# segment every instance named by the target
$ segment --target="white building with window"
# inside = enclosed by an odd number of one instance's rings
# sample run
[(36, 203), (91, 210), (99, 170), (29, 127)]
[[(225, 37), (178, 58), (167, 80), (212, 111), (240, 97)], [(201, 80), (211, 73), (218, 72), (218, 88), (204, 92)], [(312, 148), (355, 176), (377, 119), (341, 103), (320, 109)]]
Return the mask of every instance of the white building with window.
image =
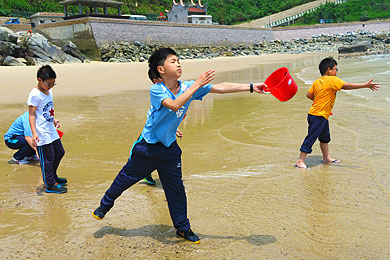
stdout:
[(189, 15), (188, 18), (188, 23), (197, 24), (208, 25), (212, 25), (212, 16), (210, 15)]
[(39, 12), (30, 16), (30, 23), (36, 25), (51, 23), (55, 22), (64, 21), (64, 19), (65, 15), (62, 13), (53, 13), (43, 12)]

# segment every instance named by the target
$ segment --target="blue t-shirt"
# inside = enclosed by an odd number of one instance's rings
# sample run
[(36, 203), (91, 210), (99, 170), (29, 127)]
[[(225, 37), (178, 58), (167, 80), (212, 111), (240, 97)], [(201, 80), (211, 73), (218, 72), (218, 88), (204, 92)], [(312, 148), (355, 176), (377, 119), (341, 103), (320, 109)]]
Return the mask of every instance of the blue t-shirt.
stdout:
[(8, 140), (8, 139), (12, 138), (13, 135), (25, 136), (29, 136), (32, 137), (32, 134), (29, 122), (29, 114), (30, 113), (26, 112), (25, 113), (18, 117), (13, 123), (10, 127), (7, 132), (4, 136), (4, 140)]
[(147, 120), (142, 133), (142, 136), (147, 143), (154, 144), (160, 142), (166, 147), (169, 147), (176, 139), (176, 131), (188, 109), (190, 104), (194, 100), (202, 100), (202, 98), (210, 92), (212, 85), (210, 84), (204, 86), (198, 89), (188, 101), (176, 112), (162, 105), (162, 101), (167, 98), (174, 100), (186, 91), (195, 81), (183, 81), (185, 82), (178, 81), (180, 86), (179, 92), (176, 96), (162, 83), (154, 84), (150, 89), (150, 93), (151, 105), (147, 115)]

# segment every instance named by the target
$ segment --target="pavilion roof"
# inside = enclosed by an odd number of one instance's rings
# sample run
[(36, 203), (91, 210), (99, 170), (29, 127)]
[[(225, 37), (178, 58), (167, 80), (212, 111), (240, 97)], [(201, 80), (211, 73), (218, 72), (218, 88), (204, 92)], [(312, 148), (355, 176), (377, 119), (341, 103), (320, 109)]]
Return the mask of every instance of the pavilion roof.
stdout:
[(107, 5), (116, 6), (125, 4), (122, 2), (112, 0), (64, 0), (66, 1), (58, 2), (63, 5), (76, 4), (80, 3), (83, 4), (90, 5), (94, 4), (103, 5)]

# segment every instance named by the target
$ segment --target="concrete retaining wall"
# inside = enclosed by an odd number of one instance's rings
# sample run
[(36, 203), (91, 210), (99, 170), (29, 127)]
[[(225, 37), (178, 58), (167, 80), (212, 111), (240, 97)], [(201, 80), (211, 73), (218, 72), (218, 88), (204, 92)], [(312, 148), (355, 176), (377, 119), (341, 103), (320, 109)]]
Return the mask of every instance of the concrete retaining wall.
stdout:
[(195, 45), (199, 46), (206, 45), (219, 45), (262, 42), (263, 36), (269, 39), (273, 39), (272, 30), (247, 28), (246, 29), (227, 26), (204, 26), (177, 24), (143, 22), (145, 23), (115, 22), (91, 20), (90, 22), (98, 47), (105, 43), (122, 41), (129, 42), (139, 41), (144, 42), (152, 42), (176, 45), (182, 46), (185, 45)]

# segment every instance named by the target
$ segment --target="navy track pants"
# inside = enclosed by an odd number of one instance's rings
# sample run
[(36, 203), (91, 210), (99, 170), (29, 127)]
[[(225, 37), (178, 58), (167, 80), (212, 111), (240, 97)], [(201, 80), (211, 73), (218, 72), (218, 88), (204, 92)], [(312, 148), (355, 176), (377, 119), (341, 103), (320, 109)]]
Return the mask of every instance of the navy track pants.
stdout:
[(40, 162), (43, 179), (46, 187), (50, 188), (54, 186), (56, 182), (57, 174), (57, 170), (61, 160), (64, 156), (65, 152), (60, 139), (58, 139), (47, 145), (39, 146), (37, 148), (40, 159)]
[(168, 204), (169, 211), (175, 228), (181, 231), (187, 231), (191, 228), (187, 215), (187, 203), (185, 190), (182, 179), (181, 162), (181, 150), (176, 141), (168, 147), (166, 147), (160, 143), (152, 144), (148, 144), (144, 139), (140, 138), (134, 145), (131, 152), (130, 157), (126, 165), (122, 168), (105, 194), (101, 201), (101, 206), (108, 211), (114, 206), (114, 201), (127, 189), (145, 177), (149, 176), (154, 170), (157, 170), (163, 187)]

